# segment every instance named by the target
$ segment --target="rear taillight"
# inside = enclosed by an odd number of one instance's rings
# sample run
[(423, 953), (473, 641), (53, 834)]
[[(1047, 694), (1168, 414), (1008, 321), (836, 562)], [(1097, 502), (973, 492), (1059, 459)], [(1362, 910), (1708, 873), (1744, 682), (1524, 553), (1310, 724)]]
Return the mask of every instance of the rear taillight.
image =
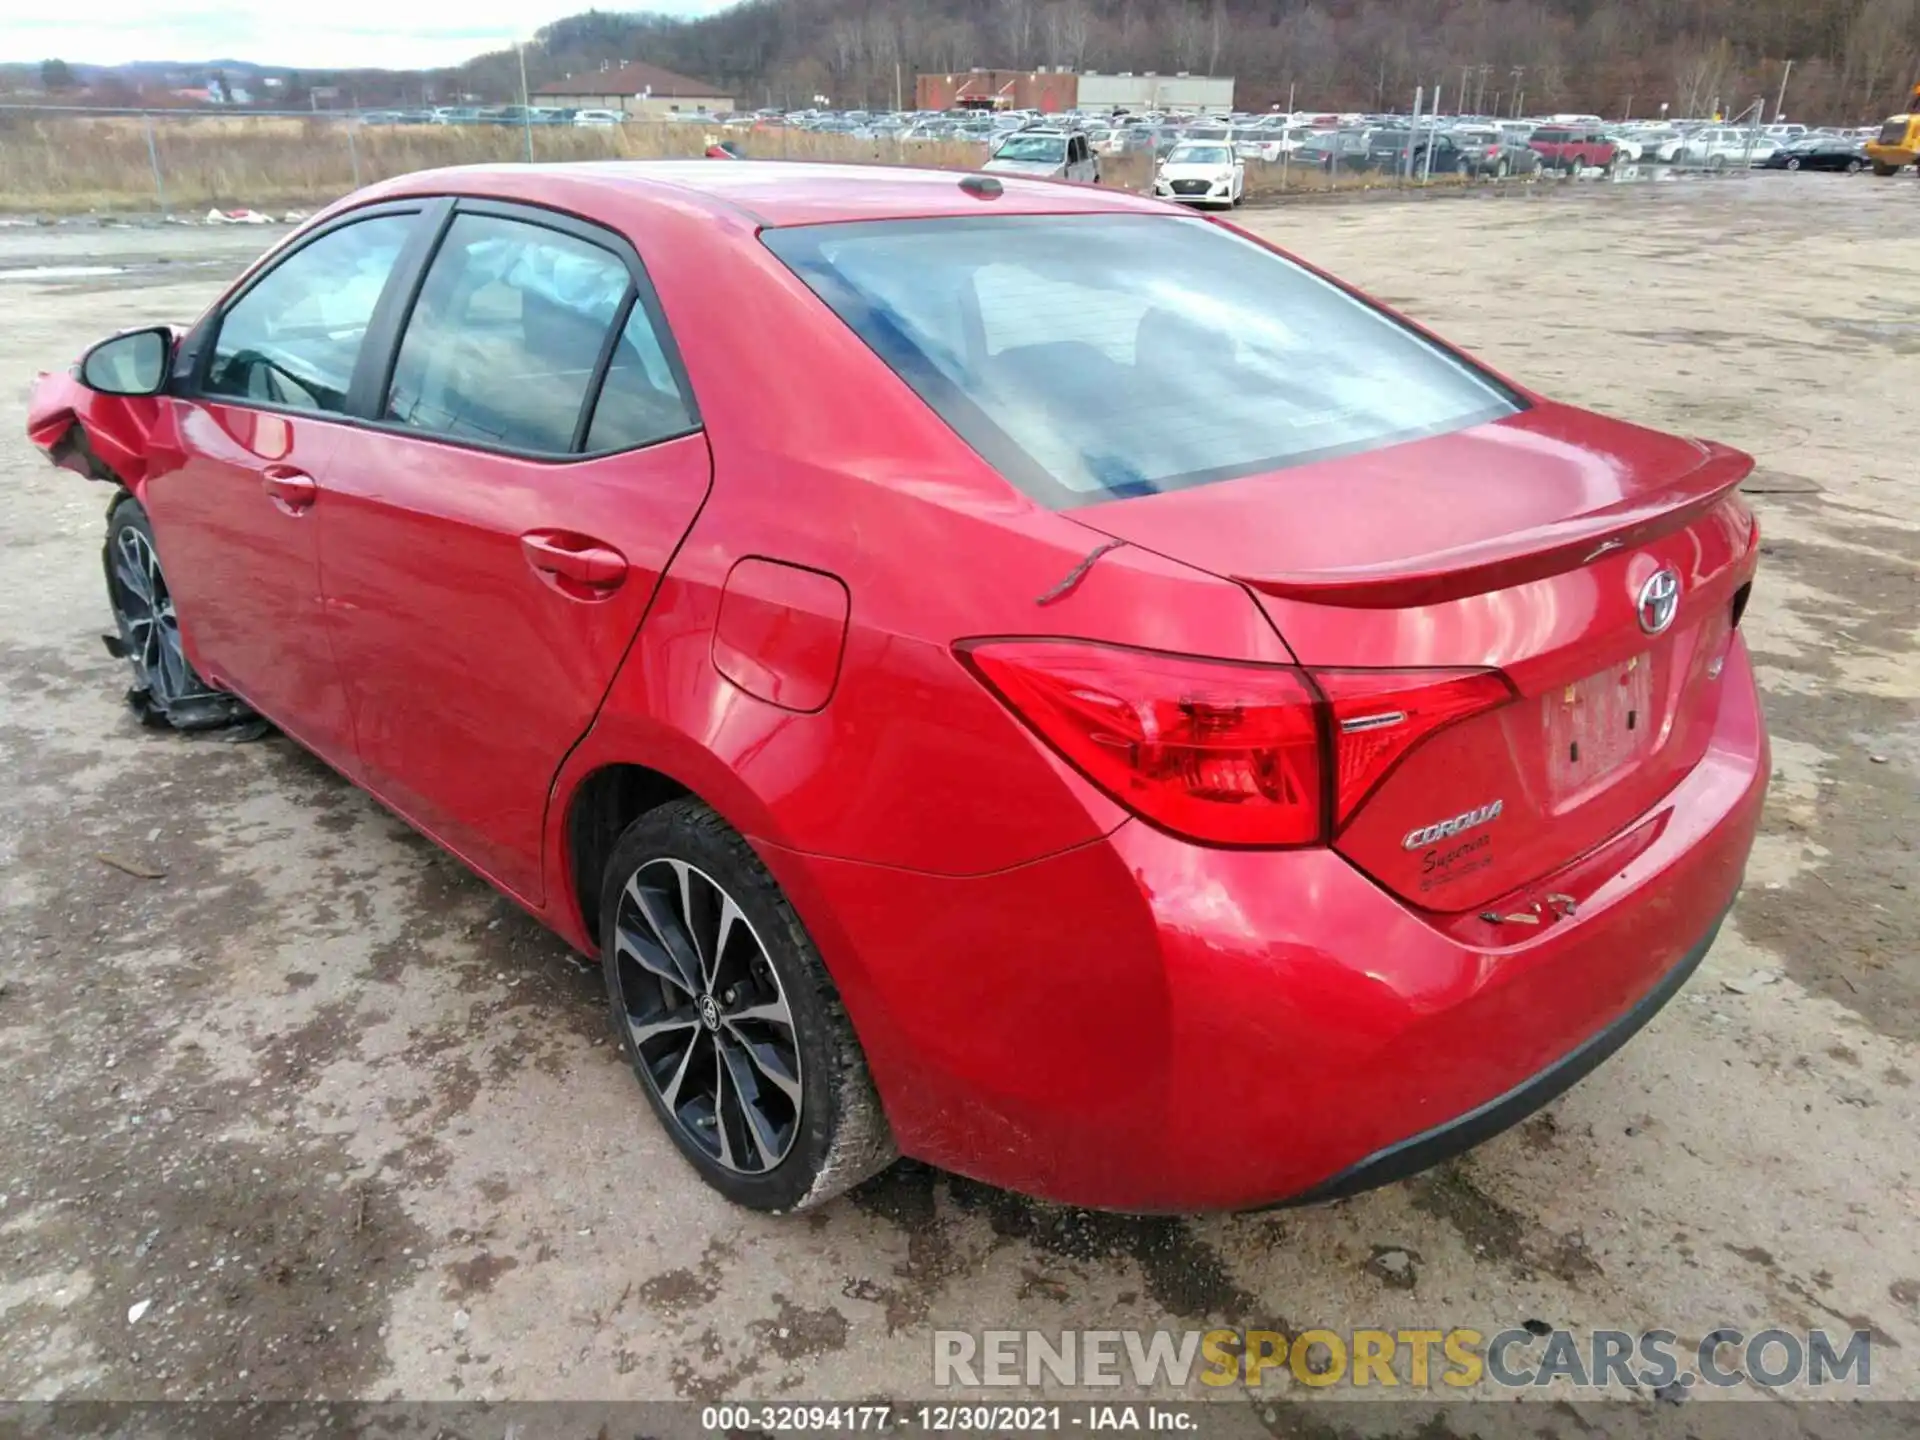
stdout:
[(1446, 725), (1512, 698), (1506, 679), (1493, 671), (1320, 671), (1188, 657), (1081, 641), (1010, 640), (972, 642), (958, 647), (961, 657), (1002, 701), (1059, 755), (1126, 808), (1163, 829), (1204, 844), (1274, 848), (1321, 844), (1411, 748)]
[(1293, 846), (1317, 843), (1323, 835), (1323, 791), (1317, 697), (1299, 670), (1286, 667), (1243, 665), (1069, 641), (1003, 641), (964, 646), (961, 654), (996, 694), (1062, 757), (1121, 804), (1160, 827), (1204, 843), (1247, 846)]
[(1494, 670), (1317, 670), (1312, 673), (1329, 704), (1337, 762), (1334, 787), (1334, 828), (1338, 830), (1386, 776), (1414, 747), (1449, 725), (1507, 702), (1515, 695), (1506, 677)]

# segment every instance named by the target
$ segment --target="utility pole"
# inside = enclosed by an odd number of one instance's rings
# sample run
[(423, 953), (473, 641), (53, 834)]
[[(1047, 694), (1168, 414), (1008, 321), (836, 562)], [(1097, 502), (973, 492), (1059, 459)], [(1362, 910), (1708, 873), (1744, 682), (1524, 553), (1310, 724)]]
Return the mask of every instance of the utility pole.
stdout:
[(518, 60), (523, 122), (527, 163), (532, 164), (534, 160), (532, 126), (523, 43), (516, 41), (515, 47)]
[(1509, 73), (1514, 83), (1512, 118), (1518, 118), (1524, 92), (1522, 86), (1525, 70), (1524, 66), (1514, 66)]
[(1416, 87), (1411, 119), (1407, 132), (1407, 144), (1406, 159), (1403, 171), (1404, 180), (1409, 182), (1413, 179), (1414, 165), (1414, 153), (1417, 142), (1424, 98), (1424, 87)]
[(1462, 76), (1459, 101), (1456, 113), (1462, 115), (1466, 114), (1467, 95), (1469, 80), (1473, 66), (1462, 66)]
[(1792, 59), (1788, 59), (1781, 80), (1775, 106), (1774, 119), (1776, 123), (1784, 120), (1784, 101), (1788, 83), (1794, 63)]

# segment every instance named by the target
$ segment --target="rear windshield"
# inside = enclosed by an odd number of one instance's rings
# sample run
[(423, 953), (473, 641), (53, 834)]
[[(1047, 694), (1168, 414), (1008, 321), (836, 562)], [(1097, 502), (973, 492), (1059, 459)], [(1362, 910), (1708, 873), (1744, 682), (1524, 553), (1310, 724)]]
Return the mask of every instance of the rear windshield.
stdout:
[(1030, 497), (1059, 508), (1176, 489), (1370, 449), (1479, 424), (1521, 409), (1519, 398), (1474, 368), (1302, 267), (1205, 220), (1132, 214), (865, 222), (767, 230), (763, 240), (968, 443)]

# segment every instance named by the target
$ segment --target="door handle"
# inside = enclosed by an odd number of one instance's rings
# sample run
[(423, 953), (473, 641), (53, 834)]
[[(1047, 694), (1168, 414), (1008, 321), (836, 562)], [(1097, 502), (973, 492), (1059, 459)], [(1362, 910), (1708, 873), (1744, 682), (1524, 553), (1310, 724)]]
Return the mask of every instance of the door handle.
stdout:
[(574, 593), (580, 590), (601, 594), (608, 593), (619, 587), (627, 573), (627, 562), (619, 552), (593, 539), (565, 532), (537, 531), (521, 536), (523, 553), (533, 570), (565, 593)]
[(296, 515), (311, 507), (317, 497), (318, 487), (312, 477), (290, 466), (275, 464), (265, 467), (262, 473), (262, 485), (268, 495), (283, 512)]

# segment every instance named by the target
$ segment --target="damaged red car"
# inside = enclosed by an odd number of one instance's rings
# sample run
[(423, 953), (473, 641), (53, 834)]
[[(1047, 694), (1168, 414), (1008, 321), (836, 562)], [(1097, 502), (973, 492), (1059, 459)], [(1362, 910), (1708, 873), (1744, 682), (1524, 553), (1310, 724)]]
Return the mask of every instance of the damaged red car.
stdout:
[(819, 1204), (902, 1154), (1056, 1201), (1136, 1211), (1189, 1211), (1338, 1197), (1405, 1175), (1507, 1127), (1588, 1073), (1673, 996), (1705, 953), (1740, 884), (1770, 766), (1741, 620), (1758, 557), (1743, 454), (1548, 401), (1331, 278), (1225, 223), (1105, 189), (912, 170), (698, 161), (427, 171), (356, 193), (281, 242), (194, 324), (112, 337), (34, 391), (30, 435), (57, 462), (109, 483), (106, 592), (144, 718), (186, 727), (264, 716), (604, 966), (614, 1023), (647, 1101), (692, 1167), (734, 1201), (776, 1211)]

